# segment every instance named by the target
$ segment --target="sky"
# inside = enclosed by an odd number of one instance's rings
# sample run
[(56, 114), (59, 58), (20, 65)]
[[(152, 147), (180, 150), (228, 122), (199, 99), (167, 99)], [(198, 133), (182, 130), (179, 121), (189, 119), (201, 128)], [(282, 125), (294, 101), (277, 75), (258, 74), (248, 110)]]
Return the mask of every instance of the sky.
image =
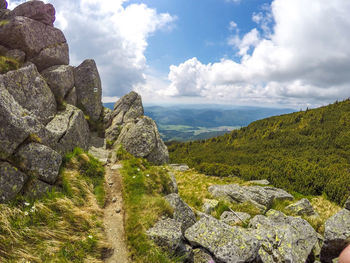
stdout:
[[(133, 89), (140, 93), (145, 103), (189, 103), (287, 107), (303, 108), (320, 106), (350, 97), (350, 0), (344, 0), (150, 0), (46, 0), (56, 6), (56, 26), (64, 32), (70, 48), (71, 65), (79, 65), (85, 58), (93, 58), (97, 62), (103, 85), (104, 102), (113, 102)], [(11, 9), (24, 0), (8, 0)]]

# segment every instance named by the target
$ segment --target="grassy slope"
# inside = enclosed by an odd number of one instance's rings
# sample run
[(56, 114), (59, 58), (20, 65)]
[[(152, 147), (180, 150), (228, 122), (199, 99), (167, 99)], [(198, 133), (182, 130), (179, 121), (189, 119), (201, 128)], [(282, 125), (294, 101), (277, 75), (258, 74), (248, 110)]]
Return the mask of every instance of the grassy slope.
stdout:
[(103, 167), (97, 160), (77, 149), (73, 153), (67, 156), (65, 167), (61, 173), (61, 183), (63, 191), (59, 192), (53, 191), (41, 200), (34, 201), (21, 198), (11, 204), (0, 204), (0, 262), (103, 262), (102, 257), (104, 251), (108, 246), (104, 236), (102, 220), (103, 214), (101, 207), (104, 203), (103, 175), (104, 175)]
[(184, 143), (174, 143), (169, 146), (171, 161), (179, 163), (183, 162), (202, 171), (220, 171), (220, 175), (228, 175), (224, 172), (230, 167), (234, 170), (238, 170), (238, 175), (245, 179), (257, 179), (266, 178), (274, 185), (292, 191), (300, 192), (305, 195), (317, 195), (326, 194), (329, 199), (342, 205), (349, 194), (350, 174), (350, 100), (337, 103), (316, 109), (279, 116), (269, 118), (255, 122), (246, 127), (223, 136), (203, 141)]

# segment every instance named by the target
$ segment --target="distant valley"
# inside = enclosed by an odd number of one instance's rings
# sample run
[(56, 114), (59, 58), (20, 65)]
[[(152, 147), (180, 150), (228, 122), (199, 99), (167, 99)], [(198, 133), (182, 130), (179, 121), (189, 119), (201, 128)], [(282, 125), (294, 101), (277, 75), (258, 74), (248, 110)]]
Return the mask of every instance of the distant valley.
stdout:
[[(248, 125), (254, 121), (272, 116), (290, 113), (295, 111), (294, 109), (272, 108), (237, 106), (237, 107), (225, 105), (173, 105), (169, 106), (147, 105), (145, 107), (145, 115), (150, 117), (156, 121), (159, 130), (164, 141), (189, 141), (206, 139), (222, 135), (231, 131)], [(105, 103), (104, 106), (113, 110), (114, 103)]]

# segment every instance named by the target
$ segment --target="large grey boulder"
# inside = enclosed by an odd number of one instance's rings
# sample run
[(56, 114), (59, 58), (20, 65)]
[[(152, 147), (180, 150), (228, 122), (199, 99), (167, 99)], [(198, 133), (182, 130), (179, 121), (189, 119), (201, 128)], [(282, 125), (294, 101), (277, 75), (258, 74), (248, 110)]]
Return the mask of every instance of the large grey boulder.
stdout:
[(247, 213), (241, 212), (237, 212), (225, 211), (221, 214), (220, 219), (221, 221), (231, 226), (239, 224), (246, 223), (250, 220), (251, 216)]
[(82, 148), (86, 150), (88, 149), (89, 141), (89, 128), (84, 116), (83, 112), (79, 109), (71, 105), (67, 105), (65, 110), (57, 113), (55, 117), (46, 127), (54, 136), (55, 145), (53, 148), (58, 152), (63, 155), (71, 151), (76, 147)]
[(340, 253), (346, 246), (350, 244), (350, 211), (346, 209), (342, 209), (342, 210), (327, 220), (325, 224), (325, 232), (324, 236), (325, 240), (321, 250), (321, 261), (326, 263), (330, 263), (335, 258), (339, 257)]
[(314, 210), (309, 200), (305, 198), (303, 198), (297, 202), (286, 207), (286, 209), (298, 215), (303, 216), (301, 215), (312, 216), (317, 215), (317, 214)]
[(271, 207), (274, 200), (293, 200), (293, 196), (281, 189), (271, 187), (251, 186), (242, 186), (235, 184), (229, 185), (213, 185), (208, 188), (208, 190), (214, 197), (232, 202), (243, 203), (247, 202), (251, 202), (255, 206), (263, 211)]
[(21, 172), (16, 168), (6, 162), (0, 162), (0, 203), (3, 203), (11, 200), (15, 198), (18, 193), (20, 192), (24, 185), (27, 180), (27, 175), (26, 175)]
[(40, 22), (46, 25), (53, 26), (53, 24), (55, 20), (55, 8), (50, 4), (45, 4), (44, 2), (40, 1), (29, 1), (19, 5), (15, 8), (13, 10), (10, 15), (14, 17), (16, 16), (20, 16), (27, 17)]
[(296, 217), (285, 216), (282, 212), (271, 210), (265, 216), (259, 215), (254, 217), (250, 222), (250, 227), (254, 229), (253, 233), (257, 239), (261, 242), (261, 246), (259, 250), (259, 255), (262, 262), (308, 262), (314, 258), (313, 251), (316, 246), (318, 241), (317, 234), (310, 224), (306, 220)]
[(54, 95), (57, 102), (61, 104), (62, 104), (64, 99), (68, 92), (72, 90), (74, 86), (74, 76), (73, 67), (65, 65), (61, 65), (59, 66), (54, 66), (47, 69), (42, 72), (41, 73), (41, 74), (45, 79), (50, 88)]
[(190, 207), (184, 202), (178, 194), (173, 193), (173, 194), (168, 195), (164, 198), (167, 200), (174, 210), (174, 214), (173, 217), (178, 223), (179, 221), (181, 225), (181, 229), (183, 233), (190, 227), (196, 223), (196, 218), (194, 213)]
[(212, 254), (220, 262), (254, 262), (257, 258), (260, 245), (257, 239), (246, 229), (238, 227), (232, 227), (212, 217), (204, 217), (198, 221), (198, 222), (185, 231), (185, 237), (193, 247), (200, 247), (204, 248)]
[(3, 75), (3, 80), (6, 87), (8, 91), (19, 104), (30, 112), (40, 121), (44, 124), (46, 124), (51, 120), (52, 120), (56, 113), (56, 107), (57, 109), (55, 98), (47, 84), (43, 78), (39, 73), (36, 68), (34, 64), (30, 63), (25, 66), (17, 70), (11, 71)]
[(169, 254), (179, 256), (185, 256), (185, 262), (188, 261), (191, 256), (191, 249), (186, 246), (181, 230), (181, 223), (173, 219), (164, 219), (166, 220), (161, 220), (156, 223), (152, 228), (147, 231), (147, 235), (159, 246), (168, 252)]
[(98, 71), (96, 64), (94, 60), (89, 59), (84, 61), (84, 62), (74, 69), (75, 87), (76, 87), (77, 99), (78, 107), (82, 109), (90, 118), (91, 120), (96, 121), (98, 120), (101, 114), (102, 108), (102, 104), (101, 100), (102, 96), (102, 90), (100, 77)]
[(18, 162), (20, 168), (25, 171), (29, 175), (36, 177), (45, 182), (50, 184), (54, 184), (57, 179), (59, 174), (59, 170), (62, 162), (62, 158), (60, 154), (48, 147), (37, 143), (31, 143), (21, 147), (18, 151), (15, 156), (16, 162)]
[(120, 144), (129, 152), (135, 156), (145, 158), (151, 162), (155, 164), (163, 164), (168, 162), (169, 158), (168, 150), (164, 143), (160, 137), (157, 127), (155, 123), (151, 118), (147, 117), (143, 117), (127, 124), (123, 128), (115, 144)]

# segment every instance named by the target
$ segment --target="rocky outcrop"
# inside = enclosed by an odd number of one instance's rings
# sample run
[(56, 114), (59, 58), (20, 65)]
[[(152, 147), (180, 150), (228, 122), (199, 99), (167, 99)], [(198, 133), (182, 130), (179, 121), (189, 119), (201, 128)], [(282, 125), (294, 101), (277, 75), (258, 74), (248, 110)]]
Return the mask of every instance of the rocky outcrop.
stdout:
[(22, 4), (18, 6), (11, 12), (11, 16), (16, 17), (16, 16), (20, 16), (27, 17), (40, 22), (46, 25), (53, 26), (53, 24), (55, 20), (55, 8), (50, 4), (45, 4), (44, 2), (40, 1), (30, 1)]
[(337, 258), (343, 249), (350, 244), (350, 211), (346, 209), (342, 209), (342, 210), (327, 220), (325, 224), (325, 232), (324, 239), (325, 237), (324, 243), (321, 250), (321, 261), (327, 263), (331, 263), (333, 259)]
[(4, 84), (8, 91), (13, 97), (22, 107), (26, 109), (40, 121), (45, 125), (46, 124), (53, 119), (56, 113), (56, 102), (54, 97), (50, 89), (44, 79), (39, 73), (36, 68), (34, 64), (31, 63), (23, 67), (18, 70), (11, 71), (3, 75)]
[(11, 200), (15, 198), (18, 193), (20, 192), (24, 185), (28, 177), (23, 173), (19, 171), (19, 170), (8, 163), (6, 162), (0, 162), (0, 203), (6, 202)]
[(274, 200), (294, 200), (293, 196), (281, 189), (271, 187), (251, 186), (242, 186), (235, 184), (229, 185), (214, 185), (209, 187), (208, 190), (214, 197), (232, 202), (243, 203), (250, 202), (263, 211), (271, 207)]
[(75, 106), (77, 106), (77, 98), (76, 89), (74, 86), (68, 93), (65, 98), (64, 101), (68, 104)]
[(251, 216), (247, 213), (241, 212), (236, 212), (226, 211), (222, 213), (219, 220), (231, 226), (239, 224), (246, 223), (250, 220)]
[(102, 108), (102, 89), (100, 77), (97, 68), (96, 64), (94, 60), (89, 59), (84, 61), (83, 63), (74, 69), (74, 75), (75, 83), (77, 98), (77, 105), (89, 116), (91, 120), (96, 121), (98, 120), (101, 114)]
[(286, 207), (286, 209), (296, 214), (301, 216), (303, 215), (310, 216), (314, 216), (318, 214), (314, 211), (314, 210), (309, 200), (305, 198), (304, 198), (299, 201)]

